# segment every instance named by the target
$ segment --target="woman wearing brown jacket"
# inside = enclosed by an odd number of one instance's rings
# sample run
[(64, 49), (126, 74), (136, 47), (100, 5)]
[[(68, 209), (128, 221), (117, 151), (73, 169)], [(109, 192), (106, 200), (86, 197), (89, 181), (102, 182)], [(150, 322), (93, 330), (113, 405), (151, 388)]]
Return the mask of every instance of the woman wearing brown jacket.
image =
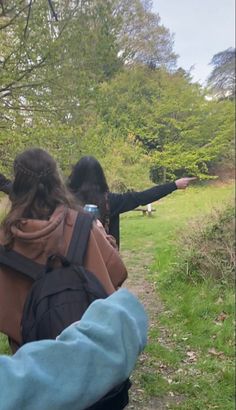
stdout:
[[(40, 264), (45, 264), (50, 255), (56, 252), (66, 256), (78, 212), (84, 212), (79, 210), (73, 198), (65, 187), (59, 174), (56, 163), (46, 151), (39, 149), (32, 149), (24, 152), (17, 157), (14, 163), (14, 180), (11, 197), (12, 202), (10, 211), (1, 224), (0, 233), (0, 244), (12, 249)], [(20, 323), (23, 309), (27, 294), (33, 282), (18, 272), (0, 265), (0, 331), (6, 334), (9, 338), (12, 349), (15, 350), (21, 343)], [(118, 253), (106, 239), (106, 233), (94, 222), (91, 230), (84, 262), (85, 268), (94, 273), (100, 280), (109, 295), (123, 283), (127, 276), (126, 269)]]

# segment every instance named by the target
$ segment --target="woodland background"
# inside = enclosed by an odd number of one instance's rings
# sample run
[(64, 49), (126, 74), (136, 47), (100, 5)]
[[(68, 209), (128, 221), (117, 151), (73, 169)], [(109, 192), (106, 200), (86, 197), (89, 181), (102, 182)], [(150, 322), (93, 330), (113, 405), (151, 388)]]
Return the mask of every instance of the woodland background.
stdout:
[(0, 0), (0, 171), (9, 175), (12, 162), (16, 153), (30, 146), (40, 146), (50, 151), (58, 160), (65, 174), (69, 173), (72, 164), (85, 154), (95, 155), (102, 163), (105, 168), (111, 188), (118, 191), (141, 188), (151, 182), (163, 182), (186, 175), (197, 175), (201, 180), (228, 173), (232, 169), (234, 153), (234, 85), (235, 49), (219, 50), (218, 54), (212, 57), (212, 72), (206, 88), (192, 81), (191, 73), (178, 66), (178, 58), (174, 50), (174, 38), (167, 27), (162, 25), (160, 16), (152, 11), (152, 2), (147, 0), (38, 0)]
[[(154, 204), (156, 211), (150, 219), (133, 212), (125, 213), (121, 219), (121, 252), (129, 272), (128, 286), (144, 303), (150, 318), (149, 343), (132, 377), (130, 409), (141, 410), (163, 409), (198, 410), (212, 409), (231, 410), (235, 408), (235, 384), (234, 337), (235, 315), (234, 276), (235, 271), (234, 190), (234, 123), (235, 49), (220, 50), (211, 60), (212, 72), (205, 87), (192, 80), (191, 73), (178, 66), (178, 58), (174, 49), (174, 38), (167, 27), (163, 27), (159, 14), (153, 13), (151, 1), (142, 0), (0, 0), (0, 171), (9, 176), (15, 155), (28, 147), (39, 146), (48, 150), (58, 161), (65, 176), (69, 174), (71, 167), (81, 156), (91, 154), (97, 157), (104, 167), (111, 190), (143, 189), (153, 182), (161, 183), (187, 175), (197, 175), (198, 183), (184, 191), (180, 190)], [(0, 353), (9, 353), (7, 338), (0, 333)], [(0, 207), (1, 218), (5, 212), (6, 198), (2, 197)]]

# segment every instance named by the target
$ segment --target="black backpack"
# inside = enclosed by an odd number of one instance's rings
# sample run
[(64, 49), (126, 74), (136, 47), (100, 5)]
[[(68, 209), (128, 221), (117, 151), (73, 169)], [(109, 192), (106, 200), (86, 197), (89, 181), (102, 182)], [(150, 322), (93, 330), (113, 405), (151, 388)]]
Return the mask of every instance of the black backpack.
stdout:
[[(78, 214), (74, 228), (72, 237), (66, 257), (59, 254), (54, 254), (49, 257), (46, 266), (38, 264), (18, 253), (12, 250), (6, 250), (2, 245), (0, 248), (0, 264), (7, 266), (34, 280), (34, 283), (28, 294), (24, 307), (21, 324), (22, 336), (22, 344), (32, 341), (44, 339), (54, 339), (68, 326), (74, 322), (80, 320), (83, 314), (91, 303), (97, 299), (105, 298), (108, 296), (102, 285), (95, 275), (87, 270), (83, 266), (83, 261), (86, 250), (91, 228), (93, 217), (88, 214)], [(128, 392), (131, 384), (128, 378), (125, 382), (113, 389), (105, 396), (86, 410), (121, 410), (129, 403)]]

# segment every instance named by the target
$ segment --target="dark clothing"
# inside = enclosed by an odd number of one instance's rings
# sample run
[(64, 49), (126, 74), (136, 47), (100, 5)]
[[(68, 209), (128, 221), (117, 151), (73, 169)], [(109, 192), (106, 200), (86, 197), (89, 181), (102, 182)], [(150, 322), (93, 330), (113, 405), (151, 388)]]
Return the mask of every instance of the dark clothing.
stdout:
[[(164, 185), (158, 185), (146, 190), (138, 192), (134, 192), (130, 191), (122, 194), (109, 192), (108, 195), (109, 207), (109, 234), (113, 236), (116, 240), (118, 247), (120, 242), (119, 216), (120, 214), (134, 209), (139, 206), (143, 206), (158, 200), (166, 196), (178, 188), (174, 182), (163, 184)], [(12, 186), (12, 181), (6, 180), (5, 186), (0, 188), (0, 190), (8, 194), (10, 193)], [(80, 195), (76, 195), (78, 199)]]
[(109, 230), (109, 234), (115, 237), (119, 248), (120, 237), (119, 232), (119, 216), (120, 214), (134, 209), (139, 206), (143, 206), (158, 200), (164, 197), (172, 192), (177, 189), (175, 182), (171, 182), (163, 185), (155, 186), (149, 189), (139, 192), (127, 192), (122, 194), (114, 193), (109, 192), (109, 196), (108, 197), (109, 201), (110, 215)]

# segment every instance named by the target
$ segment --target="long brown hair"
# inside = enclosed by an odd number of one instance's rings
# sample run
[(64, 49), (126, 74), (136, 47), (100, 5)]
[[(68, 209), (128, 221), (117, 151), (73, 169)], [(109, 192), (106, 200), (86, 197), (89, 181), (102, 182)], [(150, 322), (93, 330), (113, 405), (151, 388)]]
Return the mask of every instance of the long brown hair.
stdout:
[(68, 206), (69, 208), (78, 209), (75, 200), (64, 184), (59, 172), (56, 161), (52, 158), (48, 152), (38, 148), (34, 148), (25, 151), (17, 156), (14, 162), (14, 180), (10, 197), (12, 203), (10, 211), (3, 221), (2, 226), (5, 235), (5, 245), (10, 245), (13, 239), (11, 228), (18, 225), (22, 219), (28, 218), (45, 220), (49, 219), (52, 214), (58, 205), (63, 204)]

